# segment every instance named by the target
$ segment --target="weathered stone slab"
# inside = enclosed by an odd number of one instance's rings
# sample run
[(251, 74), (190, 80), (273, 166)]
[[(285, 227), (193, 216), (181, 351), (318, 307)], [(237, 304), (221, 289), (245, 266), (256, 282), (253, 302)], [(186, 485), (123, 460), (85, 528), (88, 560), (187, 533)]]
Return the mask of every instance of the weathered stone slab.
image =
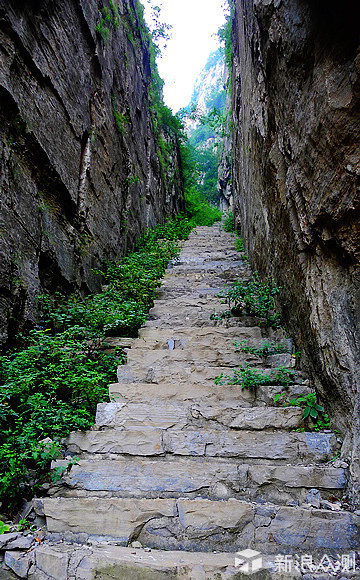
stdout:
[(190, 422), (191, 414), (189, 405), (185, 406), (180, 404), (164, 402), (160, 407), (155, 401), (151, 404), (145, 403), (124, 403), (113, 402), (109, 403), (101, 403), (97, 406), (96, 423), (98, 427), (124, 427), (127, 429), (134, 427), (153, 427), (161, 429), (165, 429), (173, 427), (181, 428)]
[(176, 364), (182, 361), (197, 361), (218, 366), (236, 366), (253, 363), (258, 366), (265, 366), (265, 360), (253, 354), (235, 351), (234, 340), (246, 340), (249, 345), (260, 346), (261, 340), (251, 335), (256, 333), (246, 332), (247, 328), (252, 331), (252, 327), (234, 327), (233, 331), (238, 330), (242, 332), (235, 332), (226, 339), (223, 333), (219, 334), (215, 331), (226, 329), (213, 327), (213, 334), (210, 327), (198, 327), (199, 331), (206, 329), (206, 334), (197, 337), (196, 328), (188, 329), (189, 335), (181, 334), (180, 329), (175, 332), (170, 329), (156, 329), (155, 333), (160, 335), (156, 338), (142, 338), (135, 342), (134, 348), (128, 354), (127, 361), (129, 365), (149, 366), (163, 362), (167, 364)]
[(26, 579), (32, 562), (32, 554), (29, 554), (17, 551), (16, 550), (12, 551), (5, 551), (4, 561), (7, 566), (15, 573), (17, 577)]
[(67, 449), (72, 452), (107, 453), (138, 455), (158, 455), (164, 453), (161, 430), (155, 429), (149, 427), (129, 430), (111, 429), (99, 431), (71, 432), (66, 441)]
[(309, 550), (313, 554), (321, 552), (345, 552), (359, 548), (360, 538), (360, 518), (349, 512), (336, 512), (314, 509), (310, 510), (287, 507), (281, 507), (268, 525), (257, 527), (254, 539), (257, 545), (262, 544), (273, 553), (279, 551), (283, 552), (286, 547), (289, 554), (293, 549)]
[[(73, 531), (113, 537), (125, 543), (140, 533), (140, 539), (148, 538), (153, 547), (163, 545), (164, 539), (171, 534), (171, 544), (181, 546), (185, 540), (198, 549), (203, 546), (208, 550), (214, 549), (225, 541), (234, 551), (247, 540), (249, 546), (258, 546), (262, 544), (265, 553), (289, 553), (289, 548), (314, 551), (327, 550), (331, 553), (358, 548), (359, 542), (359, 517), (348, 512), (333, 512), (329, 511), (253, 504), (233, 499), (225, 501), (214, 501), (202, 499), (189, 500), (124, 498), (120, 499), (94, 498), (58, 498), (54, 499), (44, 498), (44, 506), (49, 530), (55, 532)], [(176, 538), (172, 533), (175, 528), (179, 532)], [(219, 541), (219, 534), (223, 534), (223, 538)]]
[(50, 532), (70, 531), (75, 532), (85, 532), (89, 534), (96, 534), (115, 537), (127, 543), (137, 530), (141, 528), (148, 520), (161, 517), (174, 517), (175, 499), (148, 499), (126, 498), (119, 499), (115, 498), (44, 498), (44, 510), (46, 515), (47, 527)]
[(58, 550), (46, 545), (41, 547), (41, 549), (37, 550), (35, 554), (36, 564), (37, 568), (52, 578), (59, 580), (68, 580), (69, 576), (69, 565), (71, 554), (70, 550), (62, 550), (60, 545)]
[(303, 409), (291, 407), (286, 408), (266, 407), (256, 407), (248, 409), (240, 409), (234, 418), (230, 421), (225, 419), (224, 424), (226, 424), (230, 427), (236, 429), (253, 429), (257, 430), (268, 429), (293, 429), (298, 427), (303, 423), (302, 410)]
[(164, 400), (160, 405), (158, 399), (151, 402), (141, 403), (115, 402), (107, 403), (100, 403), (97, 408), (96, 423), (98, 427), (124, 427), (128, 429), (135, 427), (153, 427), (161, 429), (167, 429), (175, 427), (179, 430), (187, 425), (199, 425), (211, 422), (224, 428), (261, 430), (266, 429), (289, 429), (299, 427), (303, 421), (301, 409), (292, 407), (286, 408), (269, 407), (239, 408), (239, 401), (222, 401), (209, 404), (190, 402), (180, 402)]
[(218, 431), (206, 429), (179, 431), (173, 430), (165, 431), (163, 441), (165, 450), (170, 453), (181, 455), (216, 457), (229, 457), (283, 460), (298, 462), (304, 460), (311, 462), (324, 462), (330, 459), (336, 449), (336, 444), (332, 435), (325, 433), (302, 433), (242, 431), (236, 432)]
[[(262, 362), (257, 356), (244, 353), (236, 353), (233, 347), (227, 348), (220, 344), (216, 348), (204, 347), (199, 348), (194, 344), (183, 349), (179, 348), (169, 349), (153, 349), (155, 350), (135, 348), (130, 351), (127, 356), (127, 366), (147, 372), (148, 368), (153, 367), (159, 368), (179, 366), (183, 364), (199, 364), (200, 361), (202, 365), (235, 367), (242, 364), (251, 363), (261, 366)], [(176, 342), (170, 339), (172, 343)]]
[(51, 565), (47, 566), (56, 556), (58, 561), (63, 561), (63, 567), (66, 571), (67, 562), (79, 554), (79, 562), (74, 572), (74, 580), (108, 580), (112, 578), (131, 580), (173, 580), (178, 579), (185, 580), (229, 580), (236, 573), (235, 562), (235, 557), (233, 553), (195, 553), (179, 551), (157, 551), (145, 552), (144, 550), (110, 545), (83, 548), (61, 545), (53, 546), (42, 545), (36, 550), (36, 557), (41, 563), (41, 570), (50, 576), (53, 569)]
[(346, 484), (346, 478), (344, 469), (325, 466), (323, 467), (311, 465), (306, 466), (300, 465), (296, 466), (290, 465), (275, 466), (265, 465), (249, 465), (248, 469), (249, 485), (256, 487), (270, 484), (283, 485), (286, 487), (297, 488), (305, 487), (310, 488), (339, 490), (344, 488)]
[(127, 365), (119, 366), (117, 370), (117, 378), (120, 383), (130, 383), (134, 382), (151, 383), (170, 383), (175, 382), (179, 384), (190, 383), (194, 385), (203, 384), (210, 381), (213, 385), (216, 377), (222, 375), (232, 375), (231, 367), (205, 365), (201, 359), (198, 361), (194, 360), (182, 361), (177, 361), (174, 365), (159, 363), (155, 363), (146, 367), (139, 367), (139, 365)]
[(174, 382), (172, 383), (114, 383), (109, 386), (109, 394), (111, 399), (115, 401), (122, 402), (126, 401), (137, 403), (144, 403), (162, 405), (164, 401), (176, 400), (182, 402), (188, 401), (193, 402), (211, 403), (217, 401), (233, 401), (239, 406), (250, 405), (255, 399), (255, 394), (247, 389), (242, 390), (237, 386), (226, 385), (224, 386), (218, 386), (214, 384), (198, 384), (195, 389), (192, 383), (180, 383)]
[(255, 507), (250, 504), (232, 499), (225, 501), (219, 501), (215, 502), (204, 499), (191, 500), (179, 499), (177, 503), (180, 524), (185, 528), (192, 527), (200, 530), (204, 529), (219, 528), (241, 529), (254, 518)]
[[(104, 460), (88, 459), (79, 461), (64, 478), (68, 488), (84, 489), (90, 491), (109, 491), (123, 494), (127, 496), (156, 497), (167, 495), (198, 493), (214, 497), (224, 492), (228, 497), (238, 492), (247, 475), (248, 466), (226, 460), (208, 459), (195, 461), (189, 458), (162, 458), (158, 460), (133, 457), (125, 457), (114, 460)], [(52, 467), (67, 466), (67, 460), (53, 462)], [(224, 486), (220, 489), (216, 485), (220, 483)], [(226, 485), (227, 491), (223, 490)]]
[(199, 328), (195, 327), (184, 327), (174, 328), (170, 330), (166, 329), (154, 329), (147, 326), (139, 330), (139, 340), (135, 341), (135, 348), (147, 348), (147, 344), (160, 343), (164, 348), (168, 348), (168, 339), (181, 341), (182, 346), (185, 347), (194, 343), (198, 346), (201, 345), (208, 347), (216, 347), (220, 342), (222, 347), (224, 345), (233, 346), (234, 340), (249, 340), (249, 344), (253, 345), (258, 344), (257, 341), (262, 341), (261, 329), (257, 327), (229, 328), (221, 328), (205, 327)]
[(203, 383), (192, 384), (189, 378), (189, 382), (177, 382), (143, 383), (139, 382), (133, 383), (114, 383), (109, 386), (109, 390), (110, 398), (116, 402), (152, 403), (156, 401), (157, 405), (162, 405), (164, 400), (192, 401), (195, 403), (210, 403), (224, 401), (224, 402), (233, 401), (237, 403), (238, 407), (247, 407), (251, 404), (257, 404), (263, 407), (266, 403), (272, 407), (274, 396), (279, 393), (286, 393), (282, 400), (287, 403), (289, 399), (308, 394), (312, 391), (308, 386), (302, 385), (292, 385), (285, 389), (283, 386), (269, 386), (259, 387), (255, 393), (246, 389), (240, 389), (238, 385), (223, 385), (219, 386), (212, 383), (208, 384), (204, 381)]

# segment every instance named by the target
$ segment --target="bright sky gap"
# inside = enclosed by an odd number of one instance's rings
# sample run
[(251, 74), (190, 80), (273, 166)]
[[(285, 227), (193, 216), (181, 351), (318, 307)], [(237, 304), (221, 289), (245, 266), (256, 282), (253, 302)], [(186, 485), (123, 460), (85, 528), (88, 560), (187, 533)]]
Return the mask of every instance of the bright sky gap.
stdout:
[(166, 23), (172, 25), (171, 38), (168, 42), (162, 57), (158, 59), (158, 65), (159, 73), (165, 82), (164, 91), (164, 102), (175, 112), (189, 104), (195, 81), (204, 66), (211, 51), (215, 50), (219, 45), (216, 33), (218, 29), (225, 21), (224, 12), (222, 8), (223, 0), (164, 0), (160, 2), (156, 0), (143, 1), (148, 22), (151, 10), (149, 6), (161, 6), (161, 20)]

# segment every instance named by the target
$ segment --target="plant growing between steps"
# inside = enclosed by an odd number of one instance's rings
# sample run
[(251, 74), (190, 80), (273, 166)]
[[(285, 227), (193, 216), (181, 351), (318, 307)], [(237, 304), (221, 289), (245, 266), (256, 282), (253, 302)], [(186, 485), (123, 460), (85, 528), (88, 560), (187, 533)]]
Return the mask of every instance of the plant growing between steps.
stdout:
[(274, 296), (279, 295), (280, 289), (271, 280), (261, 281), (258, 273), (256, 271), (248, 281), (238, 280), (233, 283), (230, 288), (225, 288), (218, 296), (222, 298), (222, 302), (228, 305), (233, 316), (249, 315), (259, 317), (263, 326), (276, 327), (280, 326), (279, 314), (275, 310)]
[(243, 240), (240, 236), (236, 236), (235, 243), (235, 250), (242, 254), (240, 256), (240, 257), (243, 261), (247, 262), (248, 261), (248, 257), (246, 253), (245, 254), (245, 249)]
[[(324, 407), (317, 403), (317, 397), (315, 392), (314, 392), (307, 395), (301, 396), (296, 399), (290, 399), (289, 403), (281, 405), (286, 407), (293, 406), (303, 407), (303, 418), (311, 429), (315, 431), (319, 431), (330, 426), (330, 422), (328, 414), (325, 413)], [(274, 404), (281, 404), (281, 400), (284, 396), (284, 393), (278, 393), (274, 398)]]
[(223, 373), (219, 376), (215, 377), (215, 384), (220, 385), (228, 384), (231, 385), (239, 385), (243, 389), (245, 388), (254, 391), (260, 386), (277, 385), (288, 386), (295, 383), (295, 375), (293, 370), (280, 366), (275, 368), (269, 373), (252, 368), (250, 365), (245, 365), (233, 370), (233, 375), (223, 375)]
[(233, 344), (234, 344), (235, 348), (235, 352), (242, 352), (247, 353), (254, 354), (261, 357), (265, 357), (276, 354), (291, 353), (291, 350), (288, 345), (281, 343), (282, 342), (276, 343), (265, 340), (262, 341), (260, 347), (251, 347), (247, 346), (247, 340), (243, 340), (239, 342), (235, 340)]

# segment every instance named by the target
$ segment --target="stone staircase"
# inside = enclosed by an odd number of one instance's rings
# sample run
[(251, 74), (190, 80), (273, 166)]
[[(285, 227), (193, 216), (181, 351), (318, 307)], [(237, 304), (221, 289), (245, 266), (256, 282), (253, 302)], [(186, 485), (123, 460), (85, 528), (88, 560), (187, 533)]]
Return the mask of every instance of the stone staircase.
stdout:
[[(236, 278), (249, 276), (248, 268), (234, 249), (234, 237), (216, 226), (196, 229), (184, 245), (179, 262), (168, 270), (146, 325), (128, 350), (127, 364), (118, 369), (118, 383), (109, 386), (111, 402), (99, 404), (94, 428), (86, 432), (74, 432), (69, 436), (66, 446), (68, 456), (77, 455), (78, 463), (49, 492), (49, 496), (35, 501), (37, 512), (46, 517), (48, 541), (36, 551), (36, 578), (82, 578), (176, 578), (201, 579), (245, 577), (235, 565), (235, 552), (250, 548), (266, 556), (265, 568), (272, 568), (277, 554), (337, 555), (358, 549), (360, 518), (350, 511), (329, 509), (331, 496), (341, 497), (346, 483), (346, 474), (341, 462), (330, 462), (340, 448), (337, 436), (331, 432), (295, 432), (303, 424), (302, 410), (296, 407), (275, 407), (273, 402), (275, 394), (285, 392), (285, 400), (312, 392), (308, 380), (296, 370), (297, 385), (259, 387), (256, 391), (242, 390), (236, 385), (214, 385), (215, 376), (229, 373), (233, 367), (247, 363), (265, 370), (278, 365), (291, 366), (293, 358), (287, 354), (261, 359), (253, 354), (235, 352), (233, 341), (247, 340), (248, 346), (258, 346), (265, 337), (276, 340), (284, 339), (281, 331), (261, 329), (251, 317), (221, 319), (218, 315), (227, 308), (217, 297), (217, 293)], [(68, 464), (68, 458), (55, 462), (54, 467)], [(283, 578), (301, 577), (301, 573), (294, 571)]]

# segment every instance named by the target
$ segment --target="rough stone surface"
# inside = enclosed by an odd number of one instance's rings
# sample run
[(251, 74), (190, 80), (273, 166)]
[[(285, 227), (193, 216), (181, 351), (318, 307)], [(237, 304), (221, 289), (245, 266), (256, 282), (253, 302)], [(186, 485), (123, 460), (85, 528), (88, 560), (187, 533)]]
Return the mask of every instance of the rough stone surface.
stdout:
[[(301, 408), (284, 406), (289, 400), (312, 392), (313, 388), (306, 375), (295, 369), (297, 384), (288, 386), (273, 385), (250, 390), (234, 385), (214, 385), (214, 371), (229, 373), (232, 367), (222, 366), (225, 355), (230, 357), (232, 340), (243, 339), (257, 347), (263, 339), (284, 340), (283, 332), (260, 329), (253, 318), (239, 317), (234, 325), (226, 318), (217, 326), (209, 324), (211, 308), (205, 316), (203, 283), (206, 277), (207, 293), (218, 284), (221, 259), (213, 245), (227, 246), (232, 236), (214, 228), (197, 228), (186, 243), (178, 264), (168, 270), (161, 290), (162, 296), (171, 287), (168, 311), (162, 299), (157, 306), (160, 318), (149, 320), (129, 352), (128, 363), (119, 368), (120, 382), (109, 387), (111, 402), (99, 404), (95, 426), (87, 432), (71, 433), (66, 442), (63, 459), (55, 461), (52, 467), (67, 467), (72, 454), (77, 455), (77, 463), (35, 503), (37, 513), (46, 515), (48, 530), (46, 543), (35, 551), (35, 580), (49, 580), (66, 574), (70, 580), (101, 578), (151, 579), (180, 577), (188, 579), (243, 578), (228, 566), (228, 553), (249, 547), (269, 556), (260, 578), (269, 578), (277, 554), (327, 554), (347, 553), (359, 545), (360, 516), (344, 508), (333, 496), (341, 497), (347, 485), (347, 465), (341, 457), (335, 466), (330, 461), (339, 449), (339, 437), (332, 432), (294, 431), (305, 427)], [(222, 564), (216, 567), (202, 554), (215, 552)], [(195, 309), (198, 300), (200, 307), (189, 323), (186, 319), (190, 309)], [(118, 550), (113, 544), (129, 545), (132, 552)], [(275, 394), (283, 394), (281, 398), (274, 407)], [(256, 356), (251, 365), (256, 368), (260, 360)], [(178, 558), (176, 550), (182, 550), (182, 563)], [(233, 274), (229, 266), (228, 284)]]
[(22, 553), (18, 551), (6, 551), (4, 560), (6, 565), (15, 573), (17, 577), (23, 578), (27, 578), (29, 570), (31, 565), (32, 559), (32, 555)]
[[(108, 21), (109, 39), (105, 42), (95, 30), (102, 3), (98, 0), (64, 0), (10, 3), (0, 0), (1, 25), (0, 30), (1, 65), (0, 70), (0, 153), (1, 216), (0, 267), (0, 343), (14, 335), (25, 322), (30, 324), (36, 321), (37, 307), (36, 296), (43, 290), (99, 290), (101, 279), (91, 271), (100, 265), (102, 259), (117, 259), (132, 247), (140, 230), (164, 220), (165, 216), (182, 209), (182, 189), (177, 146), (166, 133), (160, 137), (167, 142), (169, 173), (163, 179), (149, 106), (150, 60), (147, 43), (140, 30), (134, 0), (119, 0), (120, 24), (117, 29)], [(114, 107), (123, 121), (123, 126), (115, 126)]]
[[(69, 498), (44, 498), (44, 506), (47, 517), (47, 527), (50, 532), (69, 530), (73, 532), (81, 532), (86, 530), (88, 534), (98, 534), (115, 537), (126, 543), (134, 538), (145, 522), (157, 517), (173, 517), (175, 506), (174, 500), (161, 499), (119, 499), (79, 498), (75, 499)], [(79, 508), (82, 515), (79, 520)]]
[(336, 2), (292, 0), (279, 1), (236, 0), (233, 24), (234, 53), (232, 106), (234, 127), (234, 181), (236, 221), (243, 234), (252, 265), (264, 275), (271, 275), (282, 289), (279, 303), (289, 332), (293, 335), (333, 420), (347, 433), (343, 451), (352, 456), (351, 467), (353, 498), (359, 503), (360, 477), (359, 312), (359, 262), (360, 240), (359, 232), (360, 130), (358, 122), (360, 95), (359, 31), (354, 19), (354, 5), (347, 1), (340, 7)]
[(162, 435), (159, 429), (150, 428), (144, 428), (125, 430), (109, 429), (101, 431), (75, 432), (71, 433), (68, 439), (67, 444), (68, 449), (76, 453), (80, 451), (92, 453), (123, 453), (133, 455), (157, 455), (164, 452), (162, 441)]

